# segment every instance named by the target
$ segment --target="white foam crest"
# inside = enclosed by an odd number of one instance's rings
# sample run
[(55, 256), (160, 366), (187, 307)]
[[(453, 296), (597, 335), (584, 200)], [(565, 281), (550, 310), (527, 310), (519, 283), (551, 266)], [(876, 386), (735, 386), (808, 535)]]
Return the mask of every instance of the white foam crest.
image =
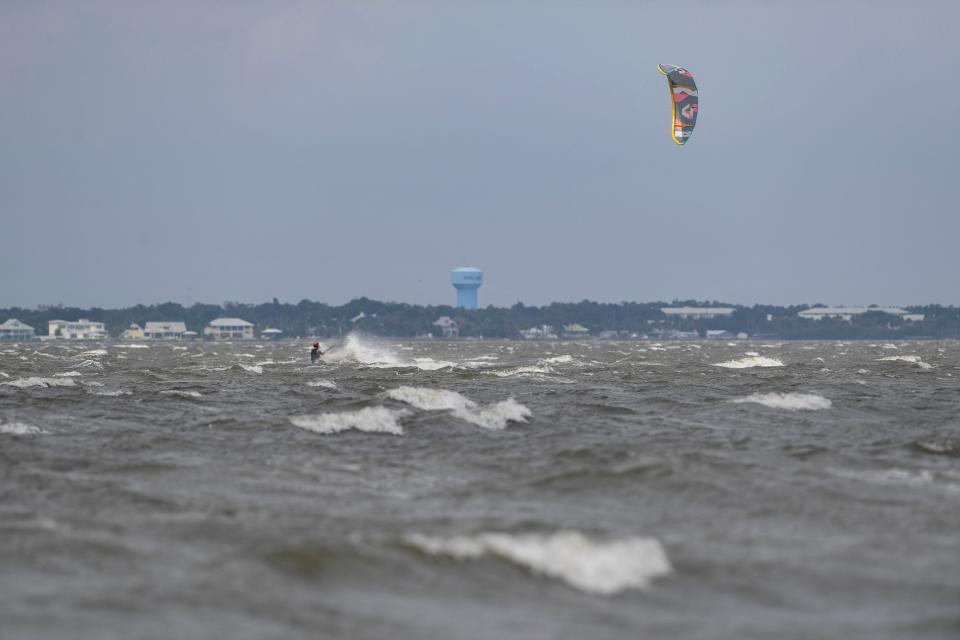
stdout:
[(574, 359), (572, 355), (565, 354), (557, 356), (548, 358), (541, 360), (542, 363), (549, 364), (555, 364), (570, 363)]
[(103, 365), (100, 361), (88, 359), (80, 362), (76, 365), (80, 368), (91, 368), (104, 369)]
[(483, 533), (472, 536), (457, 536), (449, 538), (432, 537), (419, 534), (409, 534), (404, 538), (407, 543), (428, 554), (447, 556), (459, 560), (477, 559), (486, 556), (498, 558), (529, 569), (536, 573), (561, 580), (575, 588), (592, 594), (611, 595), (630, 589), (646, 589), (654, 578), (667, 575), (672, 570), (667, 556), (660, 542), (653, 538), (634, 537), (606, 542), (594, 542), (578, 531), (561, 531), (550, 535), (527, 534)]
[(186, 398), (199, 398), (203, 396), (198, 392), (190, 390), (166, 390), (159, 392), (163, 395), (166, 395), (175, 397)]
[(405, 410), (391, 410), (384, 407), (368, 407), (357, 411), (308, 415), (292, 416), (288, 419), (295, 426), (321, 434), (333, 434), (352, 429), (370, 433), (385, 433), (395, 435), (402, 435), (403, 431), (398, 421), (410, 413)]
[(118, 397), (128, 395), (132, 395), (132, 392), (125, 390), (114, 390), (110, 391), (98, 391), (93, 393), (93, 395), (105, 397)]
[(2, 384), (23, 389), (35, 387), (41, 388), (56, 387), (72, 387), (76, 385), (72, 378), (55, 378), (29, 377), (27, 378), (21, 378), (8, 382)]
[(717, 363), (712, 365), (725, 368), (736, 369), (759, 367), (781, 367), (785, 364), (778, 359), (761, 356), (750, 356), (737, 360), (733, 360), (721, 363)]
[(82, 377), (82, 373), (74, 371), (65, 372), (54, 374), (54, 377), (62, 378), (77, 377)]
[(331, 389), (337, 389), (338, 387), (336, 383), (332, 381), (324, 379), (320, 379), (307, 382), (307, 386), (312, 387), (319, 387)]
[(532, 414), (528, 408), (511, 398), (480, 409), (476, 402), (456, 392), (447, 390), (404, 386), (387, 391), (386, 395), (392, 399), (409, 404), (419, 409), (427, 411), (449, 411), (456, 417), (486, 429), (503, 430), (509, 422), (525, 422)]
[(452, 368), (457, 366), (455, 362), (452, 362), (440, 360), (438, 361), (431, 358), (413, 358), (414, 366), (422, 370), (431, 371), (446, 368)]
[(454, 415), (471, 423), (490, 430), (504, 430), (509, 422), (525, 422), (533, 415), (528, 407), (517, 402), (512, 397), (508, 399), (475, 411), (455, 411)]
[(732, 400), (731, 402), (737, 404), (754, 403), (775, 409), (782, 409), (790, 411), (806, 410), (810, 411), (828, 409), (832, 406), (831, 400), (813, 393), (777, 393), (756, 393), (746, 397)]
[(15, 422), (10, 422), (12, 423), (0, 424), (0, 434), (15, 435), (32, 435), (46, 433), (37, 427), (23, 423)]
[(150, 349), (149, 345), (143, 344), (139, 344), (133, 343), (135, 344), (123, 344), (113, 345), (113, 348), (118, 349)]
[(244, 370), (253, 373), (258, 374), (262, 374), (263, 370), (262, 366), (258, 365), (248, 365), (240, 363), (239, 366)]
[(911, 355), (904, 356), (891, 356), (880, 358), (876, 361), (906, 362), (914, 365), (924, 370), (932, 369), (932, 365), (922, 360), (919, 356)]
[(9, 379), (10, 377), (10, 375), (4, 372), (0, 371), (0, 377), (6, 378)]
[(526, 376), (533, 374), (549, 374), (555, 372), (547, 365), (527, 365), (504, 370), (489, 372), (499, 377)]
[(387, 397), (413, 406), (419, 409), (428, 411), (445, 410), (462, 410), (477, 407), (475, 402), (454, 391), (417, 387), (403, 386), (386, 392)]
[(99, 357), (106, 356), (108, 352), (104, 349), (95, 349), (89, 350), (83, 352), (78, 355), (80, 356), (84, 356), (92, 358), (93, 357)]

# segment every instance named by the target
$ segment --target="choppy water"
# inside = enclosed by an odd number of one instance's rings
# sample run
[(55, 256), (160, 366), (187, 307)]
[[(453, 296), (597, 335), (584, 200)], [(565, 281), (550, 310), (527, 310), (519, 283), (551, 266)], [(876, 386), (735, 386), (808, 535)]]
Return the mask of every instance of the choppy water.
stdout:
[(0, 346), (0, 635), (4, 638), (825, 638), (957, 638), (960, 624), (960, 343), (505, 343), (382, 343), (351, 338), (322, 366), (308, 366), (306, 343), (148, 345), (53, 343)]

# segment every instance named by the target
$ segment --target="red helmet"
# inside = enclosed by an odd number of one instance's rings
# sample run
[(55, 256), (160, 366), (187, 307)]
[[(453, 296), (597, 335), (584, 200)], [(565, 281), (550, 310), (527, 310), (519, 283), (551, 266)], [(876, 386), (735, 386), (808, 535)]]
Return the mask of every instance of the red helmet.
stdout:
[(319, 348), (319, 342), (315, 341), (314, 341), (312, 346), (316, 348)]

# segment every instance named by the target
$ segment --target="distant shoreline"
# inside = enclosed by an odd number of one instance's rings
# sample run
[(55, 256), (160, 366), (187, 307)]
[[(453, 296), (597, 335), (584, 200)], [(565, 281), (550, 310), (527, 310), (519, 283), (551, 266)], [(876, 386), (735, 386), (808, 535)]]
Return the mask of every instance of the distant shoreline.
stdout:
[(36, 309), (8, 308), (0, 311), (0, 342), (15, 318), (38, 338), (49, 336), (52, 321), (99, 323), (97, 336), (115, 339), (137, 334), (149, 323), (175, 323), (202, 341), (211, 324), (232, 318), (253, 326), (249, 337), (260, 338), (265, 330), (280, 338), (337, 338), (356, 331), (373, 336), (402, 339), (510, 339), (540, 341), (600, 339), (605, 340), (853, 340), (960, 339), (960, 307), (937, 305), (897, 307), (851, 307), (825, 308), (821, 305), (736, 305), (714, 301), (630, 302), (617, 304), (592, 302), (556, 303), (539, 307), (516, 304), (511, 307), (486, 307), (468, 311), (448, 305), (412, 305), (359, 298), (338, 306), (306, 300), (294, 304), (275, 301), (261, 304), (226, 303), (222, 305), (169, 303), (113, 309), (43, 306)]

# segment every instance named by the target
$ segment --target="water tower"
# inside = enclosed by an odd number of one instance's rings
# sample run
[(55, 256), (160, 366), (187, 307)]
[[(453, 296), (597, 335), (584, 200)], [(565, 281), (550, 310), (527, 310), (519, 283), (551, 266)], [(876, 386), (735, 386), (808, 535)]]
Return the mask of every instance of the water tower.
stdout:
[(483, 274), (481, 270), (470, 267), (462, 267), (453, 270), (452, 275), (452, 284), (457, 290), (457, 306), (467, 310), (474, 310), (477, 306), (477, 289), (483, 284)]

